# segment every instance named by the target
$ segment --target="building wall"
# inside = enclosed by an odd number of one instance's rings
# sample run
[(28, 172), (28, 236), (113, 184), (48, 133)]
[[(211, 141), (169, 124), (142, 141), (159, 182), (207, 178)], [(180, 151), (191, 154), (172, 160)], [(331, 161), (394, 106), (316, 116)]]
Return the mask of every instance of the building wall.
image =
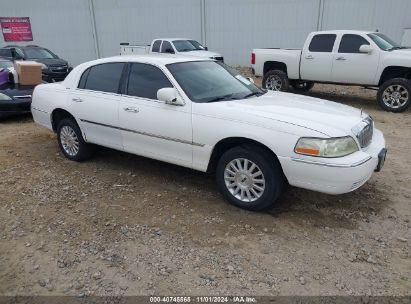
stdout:
[[(36, 44), (47, 47), (63, 58), (67, 59), (74, 65), (96, 58), (119, 54), (119, 42), (129, 42), (133, 44), (149, 44), (152, 39), (159, 37), (189, 37), (203, 42), (212, 50), (222, 53), (230, 65), (249, 65), (251, 49), (263, 47), (282, 47), (297, 48), (302, 47), (308, 32), (324, 29), (347, 29), (378, 30), (385, 33), (400, 43), (405, 28), (411, 28), (411, 0), (231, 0), (51, 0), (0, 0), (0, 17), (30, 17), (34, 40), (30, 43), (12, 43), (16, 44)], [(11, 43), (5, 43), (1, 34), (0, 46)]]
[(17, 45), (21, 45), (34, 44), (46, 47), (58, 55), (72, 63), (76, 64), (96, 58), (95, 47), (94, 49), (92, 30), (90, 19), (89, 2), (82, 0), (72, 0), (68, 1), (60, 0), (38, 0), (34, 1), (28, 0), (14, 0), (10, 1), (4, 0), (0, 0), (0, 17), (30, 17), (34, 41), (30, 42), (4, 42), (3, 36), (0, 32), (0, 46), (12, 44)]

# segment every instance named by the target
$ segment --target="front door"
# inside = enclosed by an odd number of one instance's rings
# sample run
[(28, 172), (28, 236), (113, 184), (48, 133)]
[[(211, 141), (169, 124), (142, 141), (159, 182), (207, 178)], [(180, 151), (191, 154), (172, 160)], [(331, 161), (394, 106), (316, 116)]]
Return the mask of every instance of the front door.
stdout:
[(160, 68), (153, 65), (140, 63), (130, 63), (129, 70), (128, 80), (125, 85), (124, 92), (119, 108), (119, 119), (122, 132), (124, 150), (133, 153), (169, 162), (188, 167), (192, 167), (192, 136), (191, 103), (187, 102), (185, 106), (179, 106), (167, 104), (157, 99), (157, 91), (162, 88), (169, 87), (174, 87), (163, 71)]
[(334, 61), (332, 73), (332, 81), (338, 83), (346, 83), (370, 85), (374, 83), (375, 76), (378, 68), (379, 60), (379, 52), (361, 53), (359, 49), (363, 45), (370, 45), (370, 42), (360, 35), (354, 34), (345, 34), (341, 37), (341, 41), (339, 45), (338, 51), (334, 56)]

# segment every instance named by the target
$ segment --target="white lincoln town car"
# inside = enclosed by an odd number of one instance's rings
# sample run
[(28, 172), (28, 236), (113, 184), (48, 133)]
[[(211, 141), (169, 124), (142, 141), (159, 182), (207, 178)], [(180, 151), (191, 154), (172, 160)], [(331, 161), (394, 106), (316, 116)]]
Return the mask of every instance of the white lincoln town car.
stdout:
[(94, 145), (99, 145), (202, 171), (215, 173), (218, 186), (225, 199), (236, 206), (251, 210), (260, 210), (272, 207), (286, 184), (331, 194), (339, 194), (353, 191), (365, 183), (375, 171), (381, 170), (386, 156), (385, 142), (382, 132), (375, 128), (372, 118), (358, 109), (319, 99), (279, 92), (266, 92), (225, 64), (214, 60), (168, 55), (143, 55), (105, 58), (85, 63), (76, 67), (63, 82), (38, 85), (33, 93), (32, 112), (35, 121), (57, 133), (58, 143), (63, 154), (70, 160), (81, 161), (91, 157)]

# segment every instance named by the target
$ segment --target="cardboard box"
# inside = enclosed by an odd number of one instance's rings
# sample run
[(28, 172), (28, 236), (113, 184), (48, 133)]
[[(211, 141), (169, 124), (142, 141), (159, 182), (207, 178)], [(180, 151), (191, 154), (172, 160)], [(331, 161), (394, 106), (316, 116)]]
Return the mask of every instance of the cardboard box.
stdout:
[(16, 70), (18, 75), (20, 85), (36, 85), (42, 83), (42, 68), (41, 70), (42, 65), (41, 64), (34, 61), (15, 61), (14, 64)]

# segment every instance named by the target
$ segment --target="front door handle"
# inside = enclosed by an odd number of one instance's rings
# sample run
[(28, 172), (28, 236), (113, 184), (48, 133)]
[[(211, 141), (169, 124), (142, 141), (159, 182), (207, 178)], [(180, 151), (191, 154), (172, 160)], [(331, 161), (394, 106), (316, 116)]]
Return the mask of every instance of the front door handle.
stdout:
[(82, 102), (84, 101), (80, 98), (72, 98), (72, 101), (75, 102)]
[(124, 110), (125, 111), (133, 113), (138, 113), (139, 111), (140, 110), (134, 107), (125, 107)]
[(309, 55), (304, 58), (310, 60), (314, 59), (315, 58), (311, 55)]
[(344, 61), (347, 59), (344, 57), (339, 57), (337, 58), (336, 59), (336, 60), (340, 61)]

